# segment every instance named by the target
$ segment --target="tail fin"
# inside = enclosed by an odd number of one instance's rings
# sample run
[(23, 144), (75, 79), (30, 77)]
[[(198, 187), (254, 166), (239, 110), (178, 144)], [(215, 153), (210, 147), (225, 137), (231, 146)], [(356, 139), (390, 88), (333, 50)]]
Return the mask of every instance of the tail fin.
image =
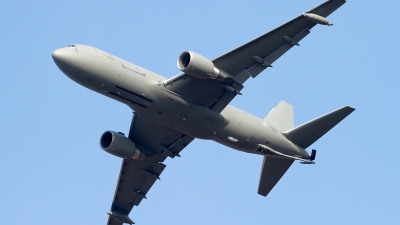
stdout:
[(273, 108), (263, 120), (263, 121), (277, 129), (281, 132), (287, 131), (293, 129), (294, 125), (294, 121), (293, 106), (286, 102), (282, 101), (274, 108)]
[[(259, 185), (258, 190), (258, 194), (263, 196), (267, 196), (268, 194), (289, 168), (295, 160), (276, 158), (265, 156), (264, 155), (264, 159), (261, 171)], [(277, 129), (281, 132), (293, 129), (294, 125), (293, 106), (286, 102), (282, 101), (274, 108), (273, 108), (263, 120), (266, 123), (272, 126)]]
[(331, 129), (335, 126), (341, 121), (355, 110), (353, 107), (346, 106), (339, 109), (318, 118), (308, 122), (295, 128), (284, 133), (283, 134), (286, 138), (304, 149), (308, 147), (329, 131)]

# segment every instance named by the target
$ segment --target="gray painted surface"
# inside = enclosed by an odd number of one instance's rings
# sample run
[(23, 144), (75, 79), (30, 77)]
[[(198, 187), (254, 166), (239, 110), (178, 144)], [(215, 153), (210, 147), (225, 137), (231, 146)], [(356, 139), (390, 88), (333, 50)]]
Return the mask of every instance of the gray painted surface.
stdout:
[[(124, 158), (122, 164), (117, 186), (110, 211), (116, 213), (110, 213), (108, 224), (120, 224), (124, 221), (130, 221), (129, 214), (133, 206), (138, 205), (165, 168), (163, 161), (168, 157), (176, 157), (195, 138), (212, 140), (237, 150), (265, 156), (258, 193), (266, 196), (296, 159), (306, 163), (313, 163), (305, 148), (324, 134), (354, 110), (350, 107), (345, 107), (285, 133), (280, 133), (293, 128), (293, 109), (289, 103), (280, 103), (264, 120), (227, 104), (242, 90), (244, 82), (251, 76), (255, 77), (308, 34), (310, 29), (317, 24), (301, 14), (300, 16), (267, 33), (213, 60), (209, 60), (196, 53), (183, 53), (178, 64), (184, 73), (168, 79), (96, 48), (84, 45), (71, 45), (55, 50), (52, 55), (55, 62), (62, 72), (74, 81), (92, 90), (129, 106), (135, 112), (128, 137), (111, 132), (108, 138), (116, 141), (105, 149), (112, 154), (114, 148), (118, 147), (118, 153), (113, 154)], [(307, 12), (325, 17), (344, 4), (345, 0), (331, 0)], [(125, 151), (119, 146), (135, 146), (135, 151)]]

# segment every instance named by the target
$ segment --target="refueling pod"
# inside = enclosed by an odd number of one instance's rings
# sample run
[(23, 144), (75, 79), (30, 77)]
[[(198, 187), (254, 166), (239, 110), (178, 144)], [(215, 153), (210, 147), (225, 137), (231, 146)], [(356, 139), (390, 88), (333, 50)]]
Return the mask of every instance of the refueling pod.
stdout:
[(303, 15), (306, 17), (311, 21), (318, 24), (332, 26), (333, 24), (325, 18), (319, 15), (311, 13), (304, 13)]
[(214, 66), (213, 62), (202, 56), (196, 53), (188, 51), (184, 51), (186, 52), (181, 53), (178, 59), (177, 63), (178, 67), (181, 71), (186, 73), (194, 77), (201, 79), (214, 79), (222, 81), (228, 78), (232, 78), (232, 76), (225, 72), (219, 69)]
[(103, 150), (113, 155), (123, 158), (127, 159), (130, 158), (134, 159), (143, 160), (146, 158), (146, 155), (139, 150), (136, 146), (134, 142), (120, 133), (112, 131), (107, 131), (102, 134), (102, 135), (100, 139), (100, 145)]
[(108, 216), (109, 215), (116, 220), (123, 223), (131, 224), (131, 225), (135, 223), (130, 219), (128, 215), (113, 211), (107, 211)]

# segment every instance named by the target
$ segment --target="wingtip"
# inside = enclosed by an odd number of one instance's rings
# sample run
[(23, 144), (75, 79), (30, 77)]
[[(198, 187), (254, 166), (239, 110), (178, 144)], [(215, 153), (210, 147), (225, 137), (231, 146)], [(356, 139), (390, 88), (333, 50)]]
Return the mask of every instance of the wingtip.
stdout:
[(258, 192), (258, 194), (264, 197), (268, 196), (266, 195), (268, 194)]

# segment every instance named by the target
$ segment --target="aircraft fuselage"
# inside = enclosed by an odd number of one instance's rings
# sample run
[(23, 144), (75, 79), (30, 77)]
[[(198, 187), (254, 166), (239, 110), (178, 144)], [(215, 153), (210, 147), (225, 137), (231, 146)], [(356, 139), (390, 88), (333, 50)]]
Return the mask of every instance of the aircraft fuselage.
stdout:
[(127, 61), (93, 47), (82, 45), (71, 45), (53, 51), (53, 58), (59, 68), (70, 78), (83, 86), (127, 105), (138, 114), (166, 127), (197, 138), (212, 140), (234, 149), (250, 153), (264, 155), (265, 151), (258, 150), (260, 145), (266, 146), (287, 155), (292, 155), (309, 160), (309, 154), (302, 148), (289, 141), (278, 130), (262, 121), (262, 119), (229, 105), (219, 114), (206, 107), (196, 104), (185, 98), (176, 94), (165, 88), (163, 82), (166, 78)]

